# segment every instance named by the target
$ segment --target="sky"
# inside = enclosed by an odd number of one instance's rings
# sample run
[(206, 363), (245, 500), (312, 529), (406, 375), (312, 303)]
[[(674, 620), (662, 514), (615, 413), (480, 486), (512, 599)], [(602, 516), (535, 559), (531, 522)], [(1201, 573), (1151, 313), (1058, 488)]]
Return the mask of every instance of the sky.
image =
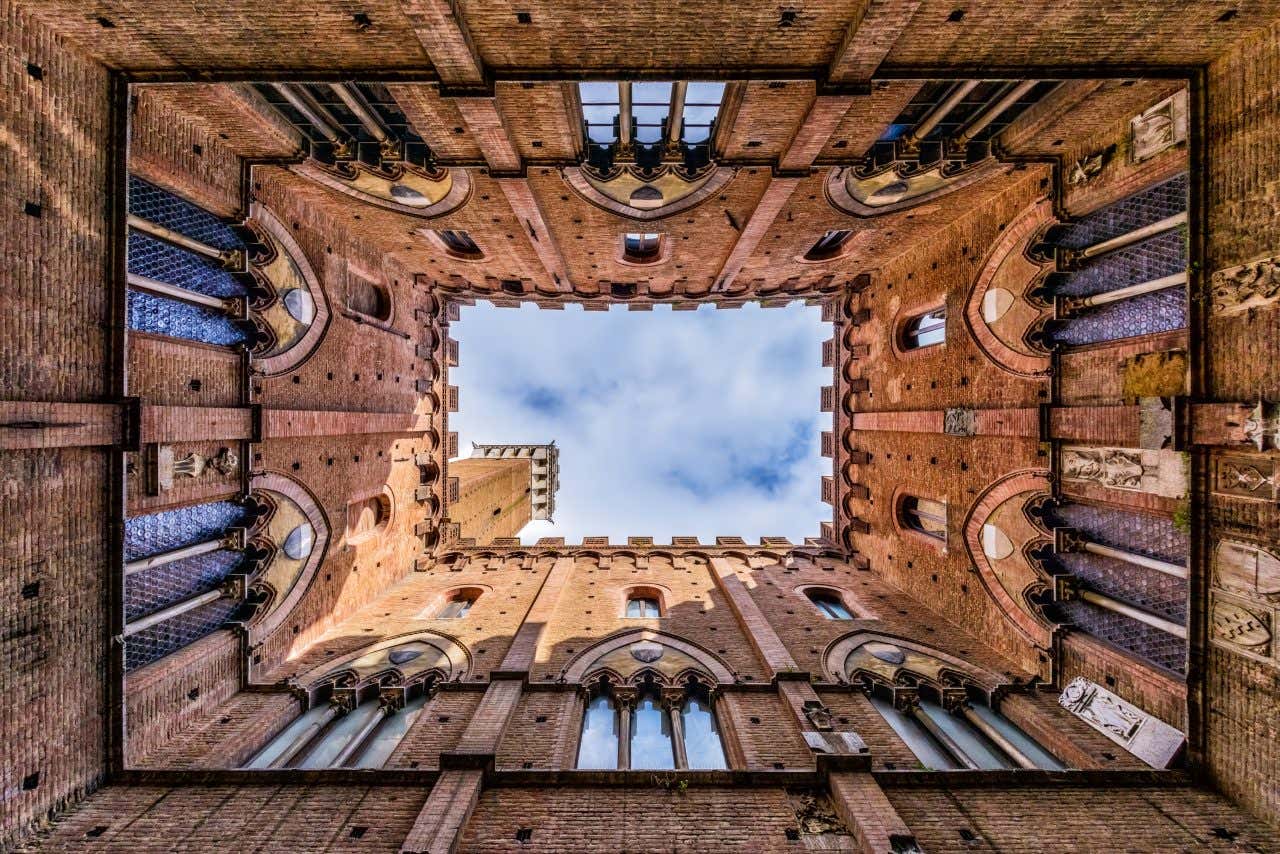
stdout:
[(519, 308), (496, 308), (484, 302), (463, 309), (449, 334), (459, 342), (460, 365), (450, 369), (450, 383), (460, 388), (460, 411), (450, 415), (449, 428), (459, 433), (459, 454), (468, 457), (472, 443), (546, 443), (554, 440), (560, 451), (560, 483), (553, 522), (532, 521), (520, 534), (526, 544), (544, 536), (562, 536), (571, 544), (586, 536), (608, 536), (617, 544), (629, 536), (652, 536), (657, 544), (676, 536), (697, 536), (705, 543), (717, 536), (741, 536), (752, 544), (762, 536), (786, 536), (796, 543), (819, 534), (819, 522), (831, 519), (831, 508), (820, 500), (820, 477), (831, 474), (831, 460), (820, 456), (820, 432), (831, 429), (831, 414), (820, 412), (820, 387), (831, 384), (831, 369), (821, 367), (821, 342), (831, 336), (831, 326), (820, 321), (820, 309), (796, 302), (785, 308), (714, 309), (680, 312), (658, 305), (650, 312), (632, 312), (618, 306), (607, 312), (585, 312), (578, 306), (546, 311), (528, 303)]

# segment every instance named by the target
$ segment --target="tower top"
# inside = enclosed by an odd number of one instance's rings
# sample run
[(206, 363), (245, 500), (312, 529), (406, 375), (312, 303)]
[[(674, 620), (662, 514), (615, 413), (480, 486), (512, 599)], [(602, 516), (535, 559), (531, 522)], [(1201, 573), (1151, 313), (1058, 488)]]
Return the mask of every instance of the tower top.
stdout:
[(530, 491), (532, 507), (531, 519), (551, 521), (555, 507), (555, 494), (558, 488), (558, 449), (553, 441), (546, 444), (478, 444), (473, 442), (472, 458), (503, 459), (528, 459), (531, 463), (531, 476)]

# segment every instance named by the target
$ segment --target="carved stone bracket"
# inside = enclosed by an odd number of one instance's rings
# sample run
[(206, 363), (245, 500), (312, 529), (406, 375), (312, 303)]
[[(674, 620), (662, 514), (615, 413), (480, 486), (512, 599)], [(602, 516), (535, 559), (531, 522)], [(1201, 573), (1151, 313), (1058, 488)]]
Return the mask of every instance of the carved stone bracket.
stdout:
[(813, 727), (820, 731), (829, 731), (833, 728), (831, 711), (819, 700), (806, 700), (803, 704), (803, 713)]
[(1246, 440), (1253, 444), (1259, 451), (1280, 449), (1280, 404), (1259, 401), (1246, 419), (1243, 430)]

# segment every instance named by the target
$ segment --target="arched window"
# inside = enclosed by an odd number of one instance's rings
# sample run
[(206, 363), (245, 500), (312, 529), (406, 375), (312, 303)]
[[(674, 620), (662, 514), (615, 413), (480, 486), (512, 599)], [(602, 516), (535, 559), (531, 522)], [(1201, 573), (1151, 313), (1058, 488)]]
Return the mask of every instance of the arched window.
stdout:
[(663, 236), (658, 233), (625, 233), (623, 240), (623, 256), (625, 261), (636, 264), (653, 263), (660, 260)]
[(382, 321), (390, 320), (392, 307), (390, 295), (385, 287), (367, 278), (354, 274), (348, 274), (348, 293), (347, 306), (352, 311)]
[(346, 539), (351, 544), (363, 542), (381, 534), (389, 524), (392, 514), (392, 505), (390, 495), (384, 493), (350, 503), (347, 507), (347, 516)]
[(844, 619), (853, 619), (854, 615), (850, 611), (839, 594), (831, 590), (819, 588), (811, 588), (805, 591), (805, 595), (826, 618), (831, 620)]
[[(353, 695), (314, 706), (287, 726), (244, 766), (253, 769), (278, 768), (314, 769), (333, 768), (378, 768), (384, 765), (421, 713), (430, 696), (424, 686), (401, 707), (383, 702), (376, 693), (356, 701)], [(357, 702), (353, 709), (348, 704)]]
[(900, 344), (903, 350), (913, 350), (941, 344), (945, 342), (946, 322), (946, 307), (941, 307), (909, 318), (903, 327)]
[(682, 769), (727, 769), (726, 753), (708, 689), (691, 676), (687, 687), (664, 699), (660, 686), (651, 681), (641, 685), (633, 695), (630, 688), (620, 692), (625, 696), (619, 702), (603, 679), (590, 694), (584, 714), (576, 768), (584, 769), (659, 770)]
[(727, 769), (725, 754), (716, 719), (709, 700), (700, 694), (691, 693), (685, 702), (681, 715), (681, 724), (686, 766), (691, 769)]
[(659, 599), (646, 593), (634, 593), (628, 597), (625, 614), (626, 618), (659, 618), (661, 614)]
[(472, 590), (464, 590), (456, 592), (450, 596), (435, 617), (439, 619), (457, 619), (465, 617), (479, 596), (479, 592)]
[(672, 723), (668, 710), (664, 709), (656, 688), (642, 690), (631, 712), (630, 741), (631, 769), (658, 770), (672, 769), (676, 767), (672, 741)]
[(926, 499), (913, 496), (904, 496), (899, 505), (899, 521), (905, 527), (945, 543), (947, 533), (947, 520), (945, 503), (930, 499)]
[(611, 696), (602, 690), (588, 703), (584, 716), (577, 763), (577, 768), (612, 770), (618, 768), (619, 717)]
[(1060, 771), (1065, 766), (1027, 734), (984, 702), (976, 699), (943, 702), (933, 689), (921, 689), (919, 696), (902, 697), (895, 701), (887, 688), (877, 685), (870, 697), (872, 705), (913, 752), (922, 765), (931, 770), (1036, 768)]
[(852, 230), (829, 230), (814, 243), (804, 256), (805, 261), (818, 261), (831, 259), (839, 255), (844, 245), (852, 235)]
[(445, 229), (434, 231), (448, 253), (457, 257), (467, 259), (477, 259), (483, 257), (483, 253), (467, 231)]

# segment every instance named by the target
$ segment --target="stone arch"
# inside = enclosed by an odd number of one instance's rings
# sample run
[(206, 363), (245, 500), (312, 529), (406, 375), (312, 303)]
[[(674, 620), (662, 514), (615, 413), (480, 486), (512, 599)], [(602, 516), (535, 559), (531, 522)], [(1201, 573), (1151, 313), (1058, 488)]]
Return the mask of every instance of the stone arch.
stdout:
[[(998, 608), (1024, 638), (1040, 649), (1051, 647), (1053, 630), (1051, 624), (1032, 608), (1027, 597), (1037, 591), (1041, 576), (1025, 557), (1026, 547), (1041, 535), (1023, 511), (1029, 499), (1039, 494), (1047, 494), (1051, 489), (1048, 470), (1015, 471), (992, 483), (971, 505), (962, 527), (964, 543), (983, 586)], [(984, 527), (999, 514), (1017, 531), (1009, 555), (999, 558), (990, 557), (984, 543)]]
[(970, 289), (964, 308), (964, 321), (979, 349), (1000, 369), (1019, 377), (1046, 378), (1050, 369), (1050, 355), (1034, 350), (1026, 344), (1027, 332), (1047, 316), (1048, 307), (1029, 298), (1031, 292), (1054, 267), (1053, 259), (1036, 256), (1033, 249), (1040, 237), (1056, 220), (1051, 199), (1043, 198), (1028, 206), (1015, 217), (989, 252), (978, 275)]
[[(461, 642), (452, 636), (433, 631), (416, 631), (384, 638), (330, 661), (324, 662), (295, 676), (291, 682), (311, 693), (341, 677), (354, 675), (354, 679), (347, 679), (344, 687), (358, 688), (382, 678), (390, 672), (396, 672), (401, 679), (415, 679), (433, 671), (444, 681), (464, 680), (471, 670), (471, 655)], [(406, 662), (396, 662), (392, 655), (395, 651), (407, 647), (423, 653)]]
[(472, 194), (472, 182), (466, 169), (426, 169), (407, 163), (399, 163), (371, 166), (359, 161), (344, 161), (330, 165), (311, 159), (288, 167), (293, 171), (329, 188), (377, 207), (419, 218), (430, 219), (448, 214), (465, 204)]
[[(619, 165), (605, 175), (595, 176), (586, 168), (573, 166), (561, 169), (562, 178), (573, 190), (590, 203), (627, 220), (646, 222), (659, 220), (688, 210), (719, 192), (736, 174), (736, 169), (729, 167), (714, 167), (701, 174), (689, 175), (683, 169), (664, 166), (646, 175), (637, 167)], [(632, 203), (644, 188), (656, 188), (658, 196), (642, 207)]]
[[(253, 364), (256, 370), (268, 376), (280, 375), (295, 369), (307, 361), (316, 350), (328, 327), (331, 315), (328, 297), (302, 249), (288, 228), (267, 208), (258, 202), (252, 202), (247, 224), (259, 240), (262, 250), (250, 259), (249, 269), (258, 286), (250, 297), (254, 325), (262, 332), (262, 343), (256, 352)], [(298, 315), (308, 309), (312, 318), (304, 324)]]
[[(588, 680), (592, 675), (603, 672), (613, 673), (620, 681), (627, 681), (642, 670), (651, 669), (670, 679), (693, 669), (700, 673), (712, 684), (731, 684), (736, 680), (729, 667), (715, 655), (696, 644), (667, 633), (650, 629), (636, 629), (618, 633), (591, 646), (576, 655), (561, 672), (563, 681), (580, 684)], [(627, 656), (626, 651), (634, 645), (648, 645), (639, 647)], [(667, 657), (666, 650), (674, 651), (675, 655)], [(652, 658), (647, 657), (656, 651), (658, 656)], [(654, 664), (667, 659), (662, 665)]]
[(986, 692), (989, 697), (1011, 681), (1004, 675), (924, 644), (891, 634), (864, 630), (856, 630), (837, 639), (827, 646), (822, 658), (825, 679), (835, 682), (847, 682), (850, 656), (870, 644), (880, 644), (896, 648), (902, 652), (902, 661), (881, 660), (878, 676), (892, 683), (897, 676), (907, 672), (941, 686), (950, 678), (958, 678)]
[[(306, 486), (288, 476), (271, 470), (255, 476), (251, 482), (252, 491), (278, 494), (286, 498), (309, 523), (312, 530), (312, 545), (309, 553), (297, 568), (286, 590), (273, 589), (271, 598), (265, 611), (252, 617), (247, 625), (250, 644), (257, 643), (273, 634), (287, 618), (311, 585), (326, 554), (331, 537), (331, 530), (328, 518), (319, 502)], [(284, 552), (282, 540), (271, 562), (258, 577), (272, 584), (272, 563), (290, 557)]]

